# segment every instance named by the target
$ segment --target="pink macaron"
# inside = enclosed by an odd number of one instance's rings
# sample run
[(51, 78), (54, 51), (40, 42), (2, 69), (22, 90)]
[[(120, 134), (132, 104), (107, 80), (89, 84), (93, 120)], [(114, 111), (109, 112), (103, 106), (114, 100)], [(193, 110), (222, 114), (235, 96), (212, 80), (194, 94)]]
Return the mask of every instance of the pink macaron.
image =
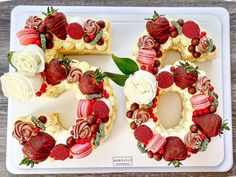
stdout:
[(208, 99), (208, 96), (203, 94), (199, 94), (192, 96), (190, 100), (191, 104), (192, 104), (192, 108), (195, 110), (201, 110), (206, 108), (210, 106), (210, 103)]
[(154, 50), (150, 50), (140, 49), (138, 53), (137, 61), (142, 64), (145, 64), (150, 65), (154, 64), (154, 61), (156, 56), (156, 52)]
[(166, 142), (166, 138), (162, 136), (159, 134), (154, 134), (152, 138), (149, 140), (147, 146), (146, 144), (146, 149), (149, 151), (153, 151), (151, 152), (155, 153), (162, 149)]
[(77, 116), (78, 118), (85, 117), (86, 117), (92, 114), (93, 110), (92, 109), (92, 104), (90, 100), (84, 100), (82, 99), (78, 101), (77, 106)]
[(76, 144), (71, 147), (71, 153), (73, 157), (74, 158), (78, 159), (79, 158), (83, 158), (87, 156), (92, 153), (92, 147), (90, 143), (88, 142), (87, 142), (83, 144)]
[(30, 28), (26, 29), (23, 29), (17, 32), (17, 36), (19, 39), (21, 45), (25, 45), (34, 44), (38, 39), (39, 41), (39, 36), (35, 30)]

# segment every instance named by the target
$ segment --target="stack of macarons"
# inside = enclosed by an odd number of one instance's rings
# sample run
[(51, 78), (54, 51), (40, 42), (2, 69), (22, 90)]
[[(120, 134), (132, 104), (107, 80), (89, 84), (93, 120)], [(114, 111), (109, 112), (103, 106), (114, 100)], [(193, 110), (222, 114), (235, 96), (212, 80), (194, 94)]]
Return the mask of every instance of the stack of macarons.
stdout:
[(202, 110), (209, 107), (211, 105), (208, 98), (209, 98), (209, 96), (202, 94), (199, 94), (192, 96), (190, 100), (192, 107), (194, 110)]
[(137, 61), (142, 64), (150, 65), (154, 64), (154, 61), (156, 56), (156, 52), (153, 50), (151, 50), (139, 49), (138, 54)]
[(36, 44), (40, 39), (39, 40), (39, 36), (36, 31), (37, 30), (35, 30), (31, 28), (26, 28), (24, 29), (23, 29), (17, 32), (17, 36), (19, 39), (21, 45), (23, 45)]

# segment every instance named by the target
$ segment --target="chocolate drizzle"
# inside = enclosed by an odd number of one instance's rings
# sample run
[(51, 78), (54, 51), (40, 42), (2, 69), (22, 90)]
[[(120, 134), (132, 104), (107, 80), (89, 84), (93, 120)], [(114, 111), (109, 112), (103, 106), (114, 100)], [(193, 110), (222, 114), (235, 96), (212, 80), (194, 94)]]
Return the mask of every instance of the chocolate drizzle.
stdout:
[(91, 35), (95, 35), (99, 32), (100, 28), (96, 21), (92, 20), (93, 19), (88, 19), (84, 24), (84, 31), (86, 34), (90, 36)]
[(78, 119), (76, 123), (76, 124), (73, 129), (74, 131), (74, 137), (75, 139), (84, 138), (90, 137), (92, 134), (92, 133), (87, 121), (83, 119)]

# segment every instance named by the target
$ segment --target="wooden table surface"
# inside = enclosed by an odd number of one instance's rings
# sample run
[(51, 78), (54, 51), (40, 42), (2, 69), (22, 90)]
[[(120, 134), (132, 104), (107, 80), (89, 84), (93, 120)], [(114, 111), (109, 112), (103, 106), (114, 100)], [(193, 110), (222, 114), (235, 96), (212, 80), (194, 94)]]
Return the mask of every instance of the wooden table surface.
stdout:
[[(160, 1), (156, 0), (122, 0), (118, 1), (114, 0), (78, 0), (80, 1), (72, 0), (65, 1), (47, 0), (17, 0), (19, 1), (1, 2), (0, 5), (0, 75), (1, 75), (8, 70), (8, 63), (6, 57), (9, 50), (10, 20), (10, 13), (12, 8), (17, 5), (56, 5), (69, 6), (69, 5), (86, 6), (151, 6), (155, 7), (162, 6), (194, 6), (192, 7), (201, 6), (210, 6), (208, 7), (217, 6), (224, 7), (229, 10), (230, 15), (231, 27), (231, 65), (232, 79), (231, 77), (232, 85), (232, 106), (233, 114), (232, 112), (233, 122), (233, 137), (234, 146), (236, 145), (236, 78), (236, 2), (226, 1), (214, 1), (212, 0), (205, 2), (205, 0), (181, 0), (177, 2), (177, 0)], [(1, 89), (0, 91), (0, 177), (7, 177), (14, 176), (7, 171), (5, 163), (6, 159), (6, 153), (7, 111), (7, 98), (3, 96)], [(101, 177), (106, 177), (110, 176), (114, 177), (127, 176), (127, 177), (134, 176), (144, 177), (151, 176), (156, 176), (167, 177), (176, 176), (176, 173), (119, 173), (113, 173), (109, 174), (90, 174), (78, 175), (81, 176), (88, 177), (92, 176)], [(233, 168), (229, 171), (225, 173), (178, 173), (178, 175), (185, 177), (189, 176), (193, 177), (202, 176), (208, 177), (215, 176), (219, 177), (236, 175), (236, 164), (234, 164)], [(42, 176), (52, 177), (59, 176), (59, 175), (44, 175)], [(236, 150), (234, 147), (234, 161), (236, 160)], [(75, 176), (77, 175), (60, 175), (66, 177)], [(30, 176), (31, 175), (18, 175), (22, 177)], [(34, 175), (34, 177), (41, 176), (39, 175)]]

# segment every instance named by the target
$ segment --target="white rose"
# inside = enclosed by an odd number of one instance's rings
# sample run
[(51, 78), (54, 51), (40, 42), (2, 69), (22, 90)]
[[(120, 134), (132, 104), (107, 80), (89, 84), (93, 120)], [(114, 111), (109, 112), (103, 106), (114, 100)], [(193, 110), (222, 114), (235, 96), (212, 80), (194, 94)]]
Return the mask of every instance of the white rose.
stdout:
[(124, 92), (129, 101), (134, 102), (140, 104), (148, 104), (152, 101), (156, 94), (157, 84), (157, 82), (155, 76), (147, 71), (140, 70), (136, 72), (127, 79), (124, 86)]
[(34, 77), (35, 74), (44, 71), (45, 66), (44, 53), (42, 49), (36, 45), (32, 44), (25, 47), (25, 48), (20, 51), (14, 53), (11, 59), (11, 63), (16, 67), (17, 71), (18, 72), (19, 72), (26, 76), (33, 77)]
[(5, 96), (17, 102), (22, 102), (26, 101), (35, 97), (35, 93), (39, 90), (43, 82), (42, 78), (40, 74), (36, 74), (34, 78), (24, 76), (17, 72), (11, 72), (13, 73), (8, 72), (10, 73), (4, 73), (4, 75), (2, 75), (0, 79), (1, 81), (3, 93)]

